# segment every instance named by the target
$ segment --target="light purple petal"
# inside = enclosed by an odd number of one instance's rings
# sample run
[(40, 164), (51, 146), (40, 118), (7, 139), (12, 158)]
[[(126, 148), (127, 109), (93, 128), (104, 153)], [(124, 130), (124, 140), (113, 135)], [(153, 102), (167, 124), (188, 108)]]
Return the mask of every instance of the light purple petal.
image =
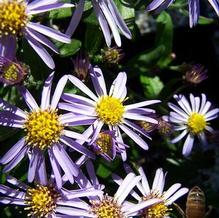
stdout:
[(25, 145), (25, 138), (23, 138), (19, 140), (5, 155), (0, 159), (0, 163), (2, 164), (6, 164), (10, 162), (23, 148)]
[(26, 34), (26, 38), (31, 47), (32, 47), (44, 62), (50, 69), (54, 69), (55, 68), (55, 64), (51, 56), (50, 55), (43, 46), (39, 43), (33, 38), (27, 35)]
[(191, 152), (193, 145), (194, 140), (194, 136), (190, 134), (189, 133), (184, 143), (183, 148), (182, 154), (185, 156), (188, 156)]
[(77, 6), (76, 7), (76, 8), (72, 17), (69, 25), (66, 31), (66, 35), (72, 36), (76, 29), (81, 19), (83, 12), (85, 0), (80, 0)]
[(48, 108), (50, 104), (50, 96), (52, 84), (53, 79), (54, 75), (54, 71), (53, 74), (52, 72), (46, 80), (44, 84), (44, 85), (41, 98), (41, 109), (43, 110)]
[(58, 31), (53, 29), (46, 26), (44, 26), (38, 23), (34, 23), (30, 22), (27, 25), (27, 27), (32, 29), (42, 34), (48, 36), (46, 37), (50, 37), (58, 41), (65, 43), (70, 43), (71, 41), (71, 39), (66, 35)]
[(146, 142), (134, 132), (130, 129), (127, 127), (123, 125), (119, 125), (120, 128), (134, 141), (142, 148), (145, 150), (149, 150), (147, 149), (149, 148)]
[(68, 80), (68, 75), (65, 75), (59, 80), (53, 95), (51, 102), (51, 107), (52, 109), (56, 109), (61, 96), (65, 86)]

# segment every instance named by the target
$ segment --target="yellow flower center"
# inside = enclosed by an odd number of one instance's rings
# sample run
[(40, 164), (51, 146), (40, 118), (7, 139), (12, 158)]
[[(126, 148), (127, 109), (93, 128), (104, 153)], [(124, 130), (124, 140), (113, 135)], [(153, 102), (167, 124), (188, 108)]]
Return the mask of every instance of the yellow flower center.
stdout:
[(102, 133), (104, 132), (100, 133), (96, 141), (96, 144), (100, 147), (100, 151), (97, 153), (108, 153), (106, 154), (110, 153), (110, 151), (112, 147), (112, 136), (110, 134), (106, 133)]
[(3, 74), (2, 76), (5, 80), (15, 82), (13, 81), (17, 81), (19, 76), (19, 70), (20, 70), (16, 64), (12, 63), (3, 70)]
[(166, 216), (168, 216), (170, 209), (163, 203), (158, 203), (160, 204), (156, 204), (147, 209), (146, 209), (145, 213), (143, 217), (146, 218), (162, 218)]
[(97, 217), (98, 218), (124, 218), (124, 216), (122, 212), (121, 211), (121, 207), (118, 205), (117, 204), (112, 197), (106, 195), (103, 199), (102, 201), (91, 201), (92, 205), (92, 213), (94, 213)]
[(42, 110), (30, 112), (28, 116), (26, 121), (24, 125), (24, 128), (26, 132), (26, 138), (25, 136), (26, 141), (29, 145), (33, 147), (36, 146), (43, 150), (46, 148), (50, 147), (53, 143), (58, 141), (61, 135), (62, 131), (64, 127), (60, 124), (59, 119), (59, 117), (56, 111), (47, 109), (47, 110), (42, 111)]
[(2, 0), (0, 3), (0, 37), (4, 35), (6, 36), (10, 34), (11, 35), (20, 35), (21, 33), (22, 28), (26, 26), (27, 23), (29, 18), (27, 14), (26, 13), (26, 5), (23, 0)]
[(45, 186), (37, 185), (37, 187), (35, 188), (31, 188), (27, 189), (26, 195), (25, 198), (25, 202), (27, 205), (28, 206), (24, 209), (29, 211), (28, 216), (31, 217), (47, 218), (55, 209), (57, 200), (60, 196), (60, 194), (51, 186)]
[(106, 124), (111, 125), (115, 125), (121, 122), (124, 112), (124, 107), (122, 103), (119, 99), (109, 96), (106, 96), (102, 97), (96, 106), (96, 112), (99, 118)]
[(187, 124), (190, 130), (193, 134), (198, 134), (202, 132), (206, 127), (207, 124), (204, 116), (198, 113), (192, 113), (188, 119)]

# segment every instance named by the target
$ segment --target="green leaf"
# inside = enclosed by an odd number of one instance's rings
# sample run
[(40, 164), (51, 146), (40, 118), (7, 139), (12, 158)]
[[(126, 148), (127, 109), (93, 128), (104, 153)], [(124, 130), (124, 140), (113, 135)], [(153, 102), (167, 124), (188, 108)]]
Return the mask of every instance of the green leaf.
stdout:
[(157, 30), (156, 41), (156, 45), (159, 46), (163, 45), (165, 49), (164, 54), (163, 52), (162, 56), (158, 62), (158, 66), (162, 68), (167, 66), (172, 60), (171, 56), (172, 50), (173, 32), (173, 25), (171, 17), (167, 12), (163, 11), (157, 18)]
[(161, 45), (151, 50), (145, 53), (145, 51), (135, 56), (129, 61), (127, 65), (133, 70), (138, 71), (135, 73), (144, 73), (150, 70), (150, 69), (155, 66), (158, 60), (159, 60), (161, 56), (164, 52), (165, 51), (165, 47), (162, 45)]
[(82, 44), (80, 40), (74, 39), (73, 38), (70, 44), (61, 43), (57, 43), (57, 45), (60, 51), (60, 56), (62, 57), (66, 57), (71, 56), (78, 52), (80, 49)]
[(102, 178), (106, 178), (110, 176), (111, 174), (112, 173), (110, 169), (105, 166), (101, 163), (98, 165), (97, 171), (96, 172), (98, 176)]
[(129, 1), (116, 0), (114, 1), (121, 15), (124, 20), (129, 19), (131, 19), (135, 17), (135, 10), (132, 4), (133, 3), (127, 2)]
[(101, 30), (100, 30), (98, 25), (94, 25), (88, 24), (86, 29), (85, 36), (85, 43), (84, 45), (86, 49), (89, 54), (94, 54), (98, 51), (99, 51), (102, 46), (103, 39), (103, 35)]
[(211, 24), (214, 22), (214, 19), (201, 16), (199, 16), (198, 24), (202, 25), (206, 25)]
[(164, 85), (158, 76), (153, 77), (149, 77), (141, 75), (140, 78), (140, 80), (143, 86), (145, 95), (148, 98), (157, 98), (162, 89), (163, 89)]
[(50, 19), (61, 19), (69, 17), (73, 16), (72, 15), (72, 9), (70, 8), (60, 8), (62, 9), (58, 9), (50, 11), (49, 16)]

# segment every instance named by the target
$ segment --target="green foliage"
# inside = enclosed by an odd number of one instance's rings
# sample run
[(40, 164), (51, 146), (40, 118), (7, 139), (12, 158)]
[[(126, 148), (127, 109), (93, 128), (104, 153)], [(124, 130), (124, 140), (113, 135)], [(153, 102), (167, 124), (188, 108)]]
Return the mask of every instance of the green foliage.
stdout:
[(57, 43), (58, 48), (59, 48), (61, 58), (62, 57), (68, 57), (73, 55), (77, 53), (80, 49), (82, 45), (81, 41), (77, 39), (73, 39), (72, 38), (71, 43), (67, 44), (63, 43)]
[(154, 99), (158, 98), (159, 95), (164, 86), (164, 85), (158, 76), (152, 77), (150, 77), (142, 75), (140, 76), (140, 80), (144, 89), (144, 93), (146, 97), (150, 99)]

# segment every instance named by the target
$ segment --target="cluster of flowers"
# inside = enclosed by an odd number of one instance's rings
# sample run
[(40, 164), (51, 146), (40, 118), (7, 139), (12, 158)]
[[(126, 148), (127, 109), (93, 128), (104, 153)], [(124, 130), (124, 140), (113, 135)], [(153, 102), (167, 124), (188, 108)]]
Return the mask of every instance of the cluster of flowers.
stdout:
[[(113, 175), (113, 180), (120, 186), (113, 196), (104, 191), (104, 186), (98, 182), (91, 159), (95, 159), (95, 154), (99, 155), (111, 162), (116, 156), (120, 156), (125, 162), (127, 158), (126, 150), (129, 146), (123, 142), (122, 131), (144, 150), (149, 148), (142, 136), (151, 139), (148, 133), (138, 122), (145, 122), (157, 125), (158, 121), (151, 114), (155, 114), (155, 110), (145, 107), (160, 102), (159, 100), (152, 100), (126, 105), (127, 95), (127, 90), (126, 86), (127, 76), (125, 72), (120, 72), (112, 84), (108, 93), (101, 68), (89, 66), (90, 75), (96, 94), (92, 91), (79, 79), (71, 75), (64, 75), (58, 82), (52, 95), (52, 84), (54, 73), (50, 74), (43, 87), (40, 105), (39, 106), (28, 90), (22, 85), (16, 85), (30, 111), (23, 110), (5, 101), (0, 98), (0, 125), (23, 130), (24, 135), (0, 160), (1, 165), (5, 165), (3, 170), (5, 174), (14, 169), (26, 156), (29, 161), (28, 174), (27, 178), (29, 183), (35, 182), (36, 187), (28, 186), (10, 176), (6, 177), (8, 182), (18, 188), (16, 189), (0, 184), (0, 191), (4, 196), (0, 198), (0, 203), (22, 205), (28, 212), (28, 216), (35, 217), (76, 217), (123, 218), (136, 216), (161, 218), (168, 217), (170, 205), (177, 199), (188, 192), (188, 188), (181, 188), (181, 184), (177, 183), (171, 186), (168, 190), (164, 191), (166, 173), (160, 168), (156, 172), (152, 187), (150, 188), (145, 173), (139, 167), (137, 175), (129, 166), (125, 165), (127, 176), (123, 179), (117, 175)], [(65, 35), (48, 27), (30, 21), (33, 15), (59, 8), (73, 7), (73, 4), (63, 3), (56, 0), (36, 0), (32, 1), (12, 0), (0, 0), (0, 7), (0, 61), (1, 79), (10, 83), (14, 81), (18, 82), (23, 69), (20, 63), (16, 61), (16, 49), (19, 36), (24, 36), (27, 41), (50, 68), (54, 68), (55, 66), (51, 56), (42, 45), (48, 46), (53, 52), (58, 52), (54, 44), (45, 37), (45, 35), (62, 42), (69, 43), (71, 37), (81, 18), (85, 1), (80, 0)], [(205, 131), (213, 131), (208, 122), (218, 116), (219, 108), (211, 109), (211, 104), (203, 93), (201, 97), (194, 97), (191, 93), (190, 102), (182, 95), (174, 96), (179, 106), (170, 103), (169, 107), (173, 110), (168, 117), (164, 118), (166, 122), (172, 123), (174, 131), (182, 131), (182, 133), (171, 141), (175, 143), (186, 137), (183, 149), (184, 156), (189, 155), (192, 149), (195, 135), (197, 136), (206, 144)], [(93, 7), (105, 37), (107, 45), (111, 45), (111, 31), (118, 46), (122, 45), (119, 31), (127, 37), (132, 37), (129, 30), (119, 14), (113, 0), (92, 1)], [(68, 81), (81, 91), (83, 95), (64, 93), (64, 89)], [(72, 127), (83, 126), (90, 126), (82, 133), (74, 131)], [(77, 189), (69, 190), (64, 187), (67, 182), (77, 185)], [(74, 162), (69, 152), (76, 152), (82, 156)], [(87, 170), (86, 174), (82, 169), (85, 164)], [(50, 161), (50, 166), (46, 165)], [(172, 2), (168, 1), (168, 5)]]
[[(149, 134), (134, 121), (141, 121), (156, 124), (157, 120), (149, 116), (156, 111), (144, 107), (159, 102), (158, 100), (151, 100), (127, 105), (123, 104), (127, 98), (126, 73), (120, 72), (112, 84), (108, 95), (102, 72), (99, 67), (93, 67), (90, 74), (96, 93), (95, 95), (83, 82), (71, 75), (64, 75), (59, 81), (52, 96), (51, 92), (54, 73), (49, 75), (43, 88), (40, 107), (28, 90), (22, 86), (17, 86), (30, 111), (25, 111), (10, 104), (1, 99), (0, 125), (23, 129), (25, 135), (0, 159), (1, 164), (5, 165), (4, 172), (10, 172), (26, 155), (29, 159), (28, 182), (34, 182), (38, 184), (35, 188), (28, 187), (11, 177), (7, 178), (10, 183), (19, 187), (22, 191), (15, 190), (4, 185), (0, 185), (0, 192), (7, 196), (0, 199), (1, 203), (24, 205), (31, 215), (39, 217), (64, 217), (63, 213), (75, 217), (130, 217), (147, 213), (147, 217), (163, 217), (169, 213), (168, 205), (172, 204), (175, 200), (187, 192), (188, 188), (180, 188), (181, 184), (175, 184), (163, 193), (165, 175), (161, 169), (157, 170), (152, 188), (150, 189), (145, 175), (141, 167), (138, 176), (127, 166), (127, 175), (124, 180), (115, 174), (114, 181), (119, 184), (119, 188), (113, 198), (103, 192), (103, 186), (98, 183), (91, 161), (86, 159), (95, 159), (95, 153), (110, 161), (114, 159), (116, 155), (121, 155), (122, 159), (126, 160), (126, 150), (129, 146), (123, 142), (121, 131), (125, 132), (137, 144), (147, 151), (148, 146), (139, 134), (149, 138)], [(177, 142), (187, 135), (183, 149), (183, 154), (188, 155), (191, 151), (195, 134), (205, 142), (204, 130), (212, 131), (208, 121), (216, 118), (219, 108), (209, 110), (211, 105), (204, 94), (201, 99), (190, 94), (191, 106), (184, 96), (175, 96), (181, 108), (171, 103), (168, 106), (174, 110), (167, 119), (175, 124), (174, 129), (183, 132), (171, 142)], [(68, 80), (89, 97), (70, 93), (62, 93)], [(67, 180), (72, 184), (75, 182), (79, 185), (80, 189), (70, 191), (62, 188)], [(82, 134), (68, 128), (79, 125), (90, 125)], [(76, 151), (83, 155), (74, 163), (67, 152)], [(47, 153), (51, 166), (51, 180), (47, 181), (46, 162)], [(88, 170), (89, 180), (83, 173), (80, 167), (85, 162)], [(129, 193), (137, 200), (136, 204), (125, 200)], [(140, 190), (140, 195), (133, 190), (135, 186)], [(89, 199), (88, 203), (82, 200), (85, 196)], [(67, 112), (62, 114), (62, 110)]]

